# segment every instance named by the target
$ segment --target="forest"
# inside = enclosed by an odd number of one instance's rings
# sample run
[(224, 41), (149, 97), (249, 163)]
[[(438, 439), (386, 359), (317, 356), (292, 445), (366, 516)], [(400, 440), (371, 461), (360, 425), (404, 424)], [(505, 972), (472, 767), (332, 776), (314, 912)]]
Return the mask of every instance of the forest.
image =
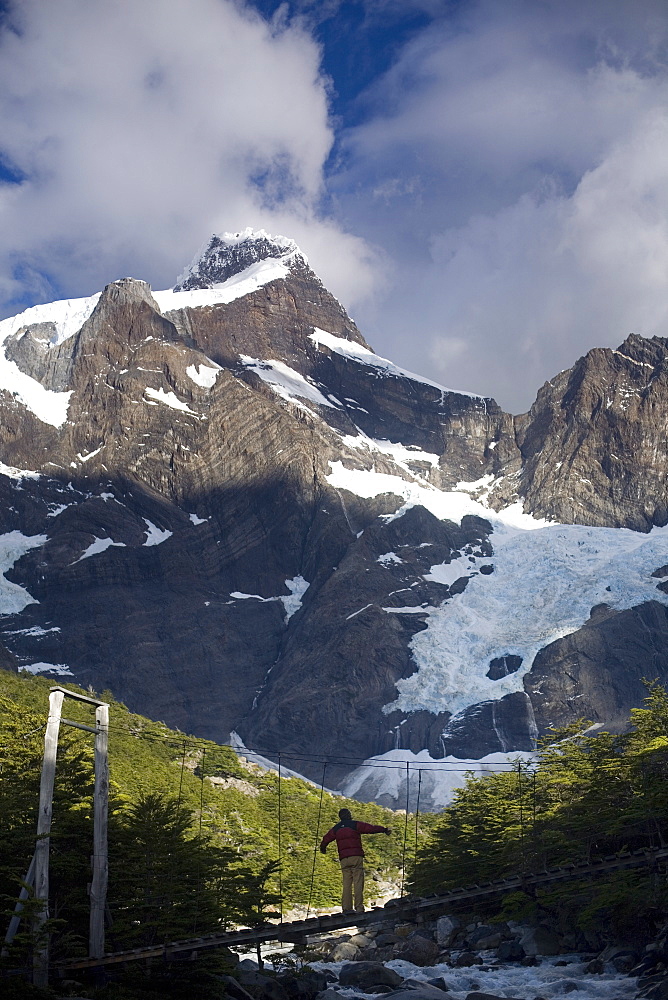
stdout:
[[(469, 779), (423, 841), (411, 877), (411, 889), (419, 894), (490, 881), (511, 873), (534, 872), (584, 861), (590, 862), (626, 851), (665, 846), (668, 838), (668, 695), (664, 688), (652, 682), (643, 707), (631, 711), (628, 730), (618, 735), (602, 732), (585, 719), (545, 735), (531, 763), (517, 761), (513, 770)], [(597, 879), (567, 882), (556, 889), (514, 893), (505, 897), (500, 917), (532, 920), (548, 914), (584, 931), (608, 928), (621, 939), (639, 941), (649, 938), (653, 926), (665, 919), (668, 902), (664, 874), (647, 870), (621, 872)]]
[[(191, 737), (133, 713), (106, 692), (100, 696), (110, 701), (110, 804), (107, 950), (113, 951), (191, 937), (236, 925), (260, 924), (296, 906), (332, 910), (339, 906), (340, 872), (332, 850), (323, 858), (316, 844), (344, 804), (369, 822), (392, 826), (394, 835), (367, 840), (367, 875), (400, 883), (403, 866), (407, 866), (407, 890), (418, 895), (489, 881), (503, 876), (603, 858), (625, 851), (665, 845), (668, 838), (668, 693), (657, 684), (649, 684), (644, 707), (632, 711), (627, 732), (610, 735), (583, 721), (546, 734), (531, 761), (520, 760), (503, 772), (470, 778), (440, 815), (399, 815), (375, 805), (354, 803), (296, 777), (278, 778), (276, 772), (249, 762), (229, 747)], [(50, 681), (0, 670), (0, 894), (5, 931), (34, 850), (39, 786)], [(50, 936), (52, 960), (86, 955), (92, 830), (93, 740), (89, 734), (63, 724), (60, 735), (51, 844)], [(665, 873), (645, 868), (538, 890), (516, 891), (487, 904), (487, 919), (535, 921), (547, 916), (586, 932), (604, 928), (623, 940), (646, 940), (668, 912)], [(37, 903), (29, 897), (19, 933), (0, 961), (0, 972), (28, 970), (34, 941), (30, 916)], [(90, 706), (68, 699), (67, 716), (90, 724)]]
[[(237, 924), (248, 926), (296, 906), (333, 910), (340, 905), (340, 872), (333, 850), (323, 856), (316, 849), (319, 838), (338, 818), (338, 809), (347, 805), (369, 822), (391, 826), (393, 813), (376, 805), (355, 803), (299, 779), (284, 776), (281, 781), (280, 868), (278, 779), (276, 772), (245, 761), (229, 747), (190, 737), (129, 711), (106, 691), (99, 696), (110, 703), (109, 752), (110, 782), (109, 865), (107, 950), (119, 950), (196, 936)], [(34, 852), (40, 777), (50, 680), (0, 670), (0, 902), (3, 913), (3, 936)], [(49, 930), (52, 960), (87, 954), (90, 866), (92, 848), (93, 736), (63, 724), (60, 731), (50, 848), (51, 885)], [(367, 865), (372, 887), (373, 877), (396, 878), (402, 855), (399, 836), (368, 838)], [(20, 931), (0, 966), (15, 969), (28, 961), (32, 942), (29, 899)], [(68, 698), (66, 717), (91, 725), (91, 707)]]

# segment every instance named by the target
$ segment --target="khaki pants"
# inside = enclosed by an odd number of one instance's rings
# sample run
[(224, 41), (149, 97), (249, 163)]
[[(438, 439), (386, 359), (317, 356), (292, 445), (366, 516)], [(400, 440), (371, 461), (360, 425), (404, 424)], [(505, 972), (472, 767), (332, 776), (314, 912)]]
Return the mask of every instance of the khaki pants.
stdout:
[(340, 859), (343, 883), (342, 900), (342, 910), (347, 911), (353, 911), (353, 894), (354, 896), (354, 911), (359, 912), (364, 912), (364, 869), (362, 856), (352, 856)]

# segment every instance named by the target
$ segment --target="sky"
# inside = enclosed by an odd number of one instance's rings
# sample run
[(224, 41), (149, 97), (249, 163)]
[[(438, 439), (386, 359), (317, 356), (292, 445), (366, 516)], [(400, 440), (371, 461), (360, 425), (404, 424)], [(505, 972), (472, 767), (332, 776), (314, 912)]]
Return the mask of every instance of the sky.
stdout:
[(631, 333), (668, 337), (668, 9), (662, 0), (144, 0), (0, 0), (0, 319), (36, 302), (91, 294), (121, 276), (147, 279), (156, 289), (169, 287), (211, 233), (254, 227), (296, 239), (323, 281), (348, 310), (375, 351), (448, 387), (491, 395), (511, 413), (528, 410), (540, 385), (593, 347), (616, 347)]

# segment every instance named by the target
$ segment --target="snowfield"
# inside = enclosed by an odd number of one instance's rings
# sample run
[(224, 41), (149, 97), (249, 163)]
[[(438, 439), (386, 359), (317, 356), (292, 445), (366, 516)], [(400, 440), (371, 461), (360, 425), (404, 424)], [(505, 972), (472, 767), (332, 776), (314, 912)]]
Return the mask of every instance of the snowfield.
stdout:
[[(625, 529), (565, 525), (532, 518), (517, 503), (497, 513), (462, 491), (443, 492), (425, 483), (407, 482), (398, 476), (345, 468), (341, 462), (334, 462), (328, 480), (333, 487), (367, 498), (390, 492), (404, 499), (404, 505), (386, 520), (394, 519), (411, 506), (422, 505), (438, 518), (459, 522), (468, 513), (485, 518), (492, 526), (493, 557), (456, 558), (453, 562), (432, 566), (425, 579), (449, 584), (462, 575), (470, 578), (465, 591), (435, 607), (427, 607), (427, 628), (412, 638), (411, 649), (417, 672), (397, 683), (398, 697), (383, 710), (449, 712), (456, 714), (470, 706), (523, 690), (523, 680), (540, 648), (579, 629), (589, 618), (592, 607), (603, 604), (620, 611), (654, 599), (668, 605), (668, 595), (659, 590), (651, 572), (668, 562), (668, 526), (644, 534)], [(509, 654), (522, 657), (521, 669), (496, 681), (486, 676), (491, 659)], [(491, 575), (479, 574), (480, 565), (493, 565)]]

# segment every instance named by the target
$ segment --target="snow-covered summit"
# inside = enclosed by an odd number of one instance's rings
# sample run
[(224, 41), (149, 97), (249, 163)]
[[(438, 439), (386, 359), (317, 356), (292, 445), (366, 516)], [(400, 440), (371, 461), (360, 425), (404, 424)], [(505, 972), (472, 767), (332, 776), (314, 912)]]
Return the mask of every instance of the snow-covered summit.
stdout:
[(289, 238), (271, 235), (264, 230), (255, 230), (249, 228), (237, 233), (213, 234), (196, 255), (192, 263), (178, 278), (174, 288), (175, 292), (188, 291), (196, 289), (213, 289), (255, 264), (266, 260), (277, 259), (286, 263), (298, 257), (306, 263), (304, 256), (295, 242)]

